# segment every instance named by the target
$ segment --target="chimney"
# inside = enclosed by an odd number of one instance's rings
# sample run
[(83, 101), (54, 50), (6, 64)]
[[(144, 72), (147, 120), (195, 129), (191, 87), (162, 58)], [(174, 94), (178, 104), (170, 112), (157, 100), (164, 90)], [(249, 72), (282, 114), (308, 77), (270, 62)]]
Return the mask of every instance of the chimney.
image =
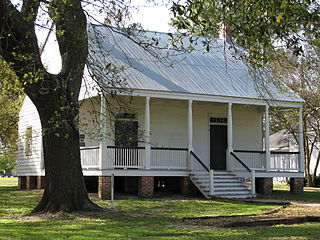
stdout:
[(230, 25), (228, 23), (222, 22), (220, 23), (219, 24), (219, 38), (221, 39), (225, 39), (223, 40), (229, 41), (231, 40), (231, 36)]
[(104, 18), (104, 23), (102, 24), (106, 25), (110, 25), (111, 23), (110, 19), (106, 18)]

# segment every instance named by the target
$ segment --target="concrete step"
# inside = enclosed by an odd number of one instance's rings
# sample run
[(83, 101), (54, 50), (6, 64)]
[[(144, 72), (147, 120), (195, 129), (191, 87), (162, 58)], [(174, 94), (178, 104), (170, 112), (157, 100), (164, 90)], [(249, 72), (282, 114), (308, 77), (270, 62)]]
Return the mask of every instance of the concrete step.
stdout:
[(213, 174), (216, 175), (230, 175), (234, 176), (235, 175), (231, 172), (223, 171), (214, 171)]
[(246, 191), (249, 189), (244, 186), (234, 186), (236, 187), (231, 186), (225, 187), (227, 186), (214, 186), (214, 190), (217, 191)]
[[(248, 189), (240, 180), (240, 179), (230, 172), (222, 171), (214, 171), (214, 175), (213, 184), (214, 192), (213, 197), (226, 198), (249, 198), (254, 197)], [(190, 177), (200, 191), (204, 194), (206, 198), (210, 198), (210, 180), (208, 172), (193, 172)]]
[(230, 175), (214, 175), (214, 177), (213, 175), (214, 179), (240, 179), (238, 177)]
[(235, 190), (231, 190), (221, 191), (222, 190), (216, 191), (216, 189), (214, 189), (214, 194), (215, 196), (226, 195), (247, 195), (252, 193), (248, 190), (238, 190), (240, 191)]
[[(237, 199), (241, 199), (252, 198), (256, 196), (254, 195), (248, 194), (246, 195), (224, 195), (226, 196), (222, 195), (218, 196), (220, 198)], [(216, 195), (215, 197), (217, 197)]]
[(242, 185), (242, 182), (236, 179), (223, 179), (225, 180), (219, 179), (215, 179), (212, 181), (216, 184), (227, 183), (241, 183)]
[(212, 186), (217, 187), (231, 187), (235, 188), (240, 187), (246, 187), (246, 186), (238, 182), (230, 182), (222, 183), (224, 182), (218, 183), (213, 182), (214, 185)]

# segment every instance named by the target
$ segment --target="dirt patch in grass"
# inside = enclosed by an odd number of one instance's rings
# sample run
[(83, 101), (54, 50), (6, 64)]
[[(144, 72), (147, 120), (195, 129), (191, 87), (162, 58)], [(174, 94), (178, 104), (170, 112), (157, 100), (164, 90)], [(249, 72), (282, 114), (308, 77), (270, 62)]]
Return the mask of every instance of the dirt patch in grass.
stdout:
[(185, 218), (183, 223), (188, 226), (196, 228), (226, 228), (249, 227), (279, 225), (281, 224), (288, 225), (307, 222), (320, 222), (320, 204), (312, 203), (292, 203), (287, 206), (281, 206), (271, 211), (266, 212), (262, 214), (254, 215), (243, 215), (223, 216), (213, 217), (191, 218)]
[(255, 219), (251, 219), (251, 221), (247, 221), (233, 222), (226, 224), (223, 227), (227, 228), (244, 227), (269, 226), (282, 224), (287, 225), (296, 224), (308, 222), (320, 222), (320, 217), (318, 216), (305, 216), (303, 217), (296, 217), (276, 218), (268, 218), (264, 219), (264, 218)]

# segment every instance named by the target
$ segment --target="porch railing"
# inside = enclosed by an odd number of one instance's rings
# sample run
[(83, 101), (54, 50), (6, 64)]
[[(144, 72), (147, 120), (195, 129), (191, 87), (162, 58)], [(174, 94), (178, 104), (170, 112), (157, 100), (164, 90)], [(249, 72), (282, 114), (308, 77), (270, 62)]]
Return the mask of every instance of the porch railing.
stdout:
[(108, 166), (112, 168), (143, 168), (145, 165), (145, 148), (143, 147), (139, 147), (135, 146), (133, 147), (111, 146), (107, 146), (107, 158), (106, 156), (107, 166)]
[[(233, 150), (234, 154), (247, 166), (251, 169), (260, 170), (264, 170), (266, 165), (266, 155), (265, 151), (242, 150)], [(233, 161), (234, 165), (233, 164), (232, 169), (236, 169), (234, 170), (240, 169), (242, 168), (241, 164), (237, 161)]]
[[(299, 171), (299, 152), (289, 152), (271, 151), (270, 162), (270, 171)], [(259, 171), (264, 171), (266, 168), (266, 151), (244, 150), (234, 150), (233, 153), (247, 166), (252, 169)], [(244, 168), (240, 163), (236, 161), (231, 161), (231, 166), (233, 170), (240, 170)]]
[(298, 171), (300, 167), (299, 164), (299, 152), (287, 152), (271, 151), (271, 153), (270, 166), (271, 170), (285, 171)]
[(99, 151), (99, 147), (85, 147), (80, 149), (81, 160), (82, 168), (97, 168), (100, 166)]
[(187, 169), (188, 165), (187, 166), (188, 154), (188, 149), (186, 148), (169, 148), (155, 147), (151, 147), (151, 149), (150, 164), (152, 169)]

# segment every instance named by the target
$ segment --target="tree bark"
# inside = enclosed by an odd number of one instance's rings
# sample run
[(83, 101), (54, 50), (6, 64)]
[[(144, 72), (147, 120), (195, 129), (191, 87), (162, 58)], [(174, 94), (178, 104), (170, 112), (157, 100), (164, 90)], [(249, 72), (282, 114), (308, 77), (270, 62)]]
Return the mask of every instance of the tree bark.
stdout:
[(102, 209), (89, 199), (87, 193), (83, 178), (80, 159), (79, 134), (77, 122), (78, 110), (78, 102), (72, 104), (68, 103), (68, 106), (62, 106), (60, 99), (52, 98), (49, 103), (36, 102), (43, 130), (43, 143), (46, 185), (42, 199), (33, 212), (58, 212), (56, 211), (70, 212), (78, 210), (93, 210), (97, 211)]

